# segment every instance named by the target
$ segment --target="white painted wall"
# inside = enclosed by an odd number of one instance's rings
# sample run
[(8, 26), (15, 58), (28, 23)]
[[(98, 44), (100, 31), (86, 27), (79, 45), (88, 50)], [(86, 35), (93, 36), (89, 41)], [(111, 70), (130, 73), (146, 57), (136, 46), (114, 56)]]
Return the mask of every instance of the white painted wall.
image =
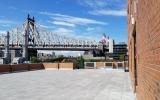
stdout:
[(113, 39), (109, 39), (109, 53), (113, 53), (113, 46), (114, 44)]

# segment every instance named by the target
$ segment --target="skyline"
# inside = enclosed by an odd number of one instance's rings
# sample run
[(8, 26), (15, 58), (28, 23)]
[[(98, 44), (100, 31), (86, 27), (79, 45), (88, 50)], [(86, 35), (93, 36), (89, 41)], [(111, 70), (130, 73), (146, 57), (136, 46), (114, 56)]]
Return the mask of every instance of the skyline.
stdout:
[(60, 0), (56, 1), (48, 0), (43, 1), (33, 0), (35, 1), (27, 0), (16, 0), (12, 1), (2, 0), (0, 4), (0, 11), (2, 12), (0, 15), (0, 33), (4, 33), (4, 32), (16, 27), (17, 26), (21, 26), (27, 17), (27, 14), (30, 14), (31, 16), (35, 16), (36, 22), (42, 27), (61, 35), (71, 37), (89, 39), (93, 39), (99, 41), (101, 38), (103, 33), (115, 40), (117, 42), (127, 42), (127, 29), (126, 31), (127, 23), (127, 12), (126, 10), (127, 6), (127, 1), (125, 0), (111, 0), (113, 1), (107, 0)]

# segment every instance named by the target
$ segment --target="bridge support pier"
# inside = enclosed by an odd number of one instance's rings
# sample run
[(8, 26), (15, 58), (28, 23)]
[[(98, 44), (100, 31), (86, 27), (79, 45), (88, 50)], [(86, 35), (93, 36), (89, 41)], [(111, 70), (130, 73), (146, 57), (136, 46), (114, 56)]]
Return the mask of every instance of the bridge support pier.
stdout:
[(29, 59), (28, 60), (30, 61), (32, 57), (37, 57), (37, 50), (33, 49), (29, 49), (28, 52), (28, 57)]

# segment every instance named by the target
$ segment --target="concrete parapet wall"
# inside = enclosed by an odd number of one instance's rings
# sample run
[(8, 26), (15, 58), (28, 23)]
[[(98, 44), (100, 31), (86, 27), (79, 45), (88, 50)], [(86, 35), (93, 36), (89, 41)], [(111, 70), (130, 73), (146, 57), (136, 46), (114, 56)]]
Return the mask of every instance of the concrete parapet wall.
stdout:
[(44, 69), (58, 69), (59, 68), (59, 64), (57, 63), (43, 63), (43, 64)]
[(118, 67), (117, 63), (115, 61), (112, 66), (113, 69), (117, 69)]
[(124, 63), (125, 62), (117, 62), (117, 67), (119, 68), (123, 68), (125, 66)]
[(96, 69), (103, 68), (109, 68), (109, 67), (114, 69), (123, 68), (127, 65), (123, 62), (85, 62), (84, 64), (86, 69), (89, 69), (87, 68), (91, 69), (98, 68)]
[[(73, 63), (44, 63), (42, 64), (23, 64), (7, 65), (0, 65), (0, 73), (15, 72), (20, 71), (18, 72), (22, 71), (26, 71), (37, 70), (47, 69), (45, 70), (52, 69), (73, 69), (75, 68)], [(112, 68), (119, 68), (121, 64), (121, 66), (122, 68), (125, 64), (122, 62), (85, 62), (85, 68), (88, 69), (94, 69), (107, 68), (109, 66)]]
[(74, 64), (72, 63), (59, 63), (59, 69), (74, 69)]
[(104, 62), (96, 62), (96, 67), (97, 69), (104, 68)]
[(96, 62), (85, 62), (84, 64), (86, 69), (95, 69), (96, 67)]
[(114, 68), (113, 67), (114, 62), (105, 62), (104, 65), (106, 68), (110, 67)]
[(35, 70), (50, 69), (74, 69), (74, 64), (72, 63), (44, 63), (42, 64), (17, 64), (11, 65), (7, 64), (9, 65), (3, 65), (5, 64), (0, 65), (0, 73), (4, 73), (15, 72), (26, 71)]

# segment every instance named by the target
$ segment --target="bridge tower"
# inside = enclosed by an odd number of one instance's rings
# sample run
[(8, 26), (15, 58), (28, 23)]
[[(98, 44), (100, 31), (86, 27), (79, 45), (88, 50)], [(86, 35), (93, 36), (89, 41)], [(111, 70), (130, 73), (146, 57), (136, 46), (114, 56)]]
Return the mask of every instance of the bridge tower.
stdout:
[(9, 57), (10, 59), (9, 54), (9, 38), (10, 40), (9, 32), (7, 32), (7, 35), (5, 37), (6, 42), (5, 45), (5, 52), (4, 50), (5, 54), (4, 52), (4, 57), (6, 61), (5, 61), (7, 65), (10, 61)]
[(34, 17), (32, 18), (31, 19), (29, 14), (28, 13), (27, 23), (25, 28), (24, 39), (23, 52), (23, 57), (26, 58), (24, 59), (28, 61), (29, 60), (28, 49), (29, 39), (30, 27), (32, 27), (33, 29), (35, 22)]

